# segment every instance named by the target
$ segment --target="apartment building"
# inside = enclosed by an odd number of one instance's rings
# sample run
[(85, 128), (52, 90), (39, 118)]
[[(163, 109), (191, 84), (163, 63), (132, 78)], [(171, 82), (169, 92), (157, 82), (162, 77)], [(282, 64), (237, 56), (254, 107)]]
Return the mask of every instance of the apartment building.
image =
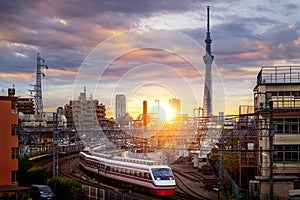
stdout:
[(86, 92), (82, 92), (79, 96), (77, 100), (70, 100), (69, 103), (64, 106), (64, 114), (66, 118), (67, 122), (67, 127), (74, 128), (76, 124), (76, 128), (86, 128), (91, 127), (98, 126), (101, 121), (106, 121), (106, 109), (105, 105), (101, 103), (96, 99), (89, 98), (86, 96)]
[(18, 123), (18, 116), (16, 110), (16, 105), (17, 97), (11, 96), (0, 96), (0, 108), (1, 112), (0, 117), (0, 163), (0, 186), (4, 185), (19, 186), (16, 179), (16, 175), (18, 170), (18, 137), (16, 132)]
[(273, 194), (284, 197), (288, 197), (288, 190), (300, 188), (300, 83), (300, 66), (267, 66), (262, 68), (257, 76), (257, 83), (254, 89), (254, 103), (255, 109), (254, 113), (257, 126), (259, 133), (259, 156), (258, 175), (256, 178), (260, 183), (260, 192), (265, 193), (273, 192)]

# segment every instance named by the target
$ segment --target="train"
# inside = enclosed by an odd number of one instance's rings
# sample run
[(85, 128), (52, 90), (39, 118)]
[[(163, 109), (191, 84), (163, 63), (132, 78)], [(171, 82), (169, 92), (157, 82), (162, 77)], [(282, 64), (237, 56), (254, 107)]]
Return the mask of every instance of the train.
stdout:
[(89, 172), (96, 176), (101, 176), (113, 180), (118, 183), (121, 182), (138, 189), (149, 192), (151, 195), (160, 196), (173, 196), (174, 194), (176, 185), (174, 176), (172, 171), (169, 166), (161, 165), (157, 165), (155, 161), (147, 160), (135, 159), (131, 158), (119, 157), (103, 154), (93, 154), (86, 152), (80, 152), (79, 160), (79, 164), (84, 170)]
[(78, 142), (68, 143), (69, 144), (63, 143), (59, 143), (58, 146), (58, 150), (59, 154), (64, 155), (71, 153), (71, 154), (76, 153), (78, 153), (84, 149), (84, 147), (83, 142), (79, 141)]

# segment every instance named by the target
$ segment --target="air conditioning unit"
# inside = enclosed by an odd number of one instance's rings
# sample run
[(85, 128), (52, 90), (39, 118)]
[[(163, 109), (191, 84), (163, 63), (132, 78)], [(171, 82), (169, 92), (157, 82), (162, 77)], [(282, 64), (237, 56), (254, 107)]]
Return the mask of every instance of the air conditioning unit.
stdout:
[(249, 183), (249, 190), (252, 191), (259, 191), (259, 181), (254, 180), (250, 180)]
[(250, 198), (251, 200), (254, 199), (259, 199), (260, 187), (260, 182), (255, 180), (250, 180), (249, 183)]
[(266, 108), (265, 103), (266, 102), (260, 102), (259, 105), (259, 110), (264, 110)]

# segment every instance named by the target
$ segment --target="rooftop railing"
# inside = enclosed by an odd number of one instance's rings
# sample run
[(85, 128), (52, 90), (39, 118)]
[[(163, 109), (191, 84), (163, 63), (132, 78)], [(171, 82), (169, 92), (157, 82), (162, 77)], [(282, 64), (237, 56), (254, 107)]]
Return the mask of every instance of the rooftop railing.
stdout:
[(272, 83), (300, 83), (300, 66), (263, 66), (257, 76), (257, 84)]

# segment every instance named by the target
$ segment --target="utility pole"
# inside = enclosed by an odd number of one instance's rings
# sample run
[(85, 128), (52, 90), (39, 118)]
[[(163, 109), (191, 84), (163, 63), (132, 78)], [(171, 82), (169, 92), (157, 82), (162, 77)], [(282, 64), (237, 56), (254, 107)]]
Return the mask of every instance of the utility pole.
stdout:
[(269, 104), (269, 151), (270, 169), (270, 174), (269, 179), (270, 177), (269, 184), (269, 194), (270, 200), (273, 200), (273, 147), (274, 131), (273, 114), (273, 101), (270, 101)]
[(220, 161), (219, 166), (219, 179), (218, 190), (223, 190), (224, 174), (225, 169), (224, 166), (224, 138), (220, 138), (219, 140), (220, 146), (219, 163)]
[(54, 113), (53, 114), (53, 177), (56, 178), (58, 177), (58, 137), (57, 137), (59, 133), (58, 126), (58, 112)]

